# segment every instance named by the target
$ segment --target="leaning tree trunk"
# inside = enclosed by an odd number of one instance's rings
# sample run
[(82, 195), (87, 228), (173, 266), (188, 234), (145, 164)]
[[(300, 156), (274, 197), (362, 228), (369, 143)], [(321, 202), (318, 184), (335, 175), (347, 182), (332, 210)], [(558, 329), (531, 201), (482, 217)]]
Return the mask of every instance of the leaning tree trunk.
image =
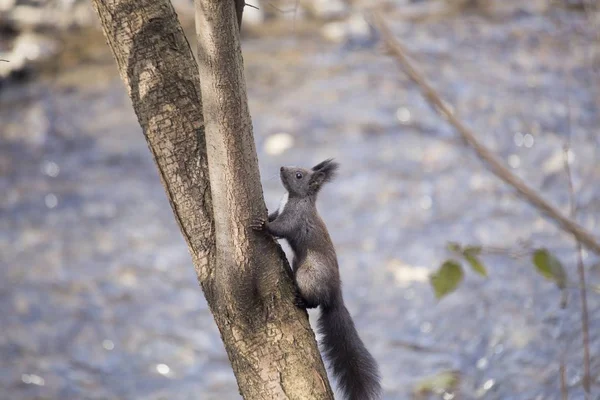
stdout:
[[(233, 1), (218, 0), (197, 2), (197, 10), (204, 108), (201, 101), (198, 70), (187, 41), (169, 0), (93, 0), (109, 45), (112, 50), (157, 167), (176, 219), (189, 248), (199, 280), (220, 332), (235, 373), (241, 394), (247, 399), (332, 399), (333, 395), (306, 314), (293, 307), (293, 284), (284, 254), (273, 240), (247, 229), (248, 222), (254, 217), (265, 215), (250, 118), (247, 106), (235, 5)], [(206, 117), (206, 138), (204, 133), (203, 110)]]

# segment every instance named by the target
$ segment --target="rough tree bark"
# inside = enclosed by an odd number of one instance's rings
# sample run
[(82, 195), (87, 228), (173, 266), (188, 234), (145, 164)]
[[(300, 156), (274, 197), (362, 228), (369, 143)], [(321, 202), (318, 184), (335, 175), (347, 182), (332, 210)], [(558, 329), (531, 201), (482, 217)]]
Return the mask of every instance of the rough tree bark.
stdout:
[[(202, 108), (198, 68), (173, 8), (168, 0), (92, 0), (156, 164), (170, 204), (191, 253), (199, 281), (219, 329), (237, 379), (240, 392), (245, 399), (332, 399), (333, 395), (306, 314), (293, 306), (293, 284), (284, 254), (272, 239), (247, 230), (248, 222), (254, 217), (266, 214), (261, 188), (246, 96), (237, 26), (238, 20), (234, 2), (217, 0), (200, 4), (199, 28), (209, 36), (202, 38), (201, 66), (205, 104)], [(207, 139), (204, 133), (203, 108), (207, 118)], [(206, 140), (211, 148), (207, 157)], [(211, 165), (209, 182), (208, 161)]]
[[(196, 24), (199, 66), (205, 123), (206, 141), (217, 245), (216, 264), (217, 281), (225, 284), (217, 304), (222, 310), (214, 315), (219, 325), (228, 327), (221, 330), (226, 343), (235, 340), (236, 346), (230, 349), (230, 358), (239, 381), (252, 382), (241, 389), (244, 398), (296, 398), (300, 399), (327, 398), (330, 394), (323, 368), (315, 346), (306, 347), (295, 340), (306, 327), (298, 324), (306, 323), (290, 300), (293, 294), (288, 265), (280, 249), (270, 237), (251, 231), (248, 227), (253, 218), (266, 215), (248, 106), (239, 36), (239, 21), (234, 2), (218, 0), (196, 0)], [(237, 320), (218, 320), (222, 315), (238, 315)], [(255, 369), (258, 364), (260, 373)], [(313, 360), (305, 364), (304, 360)]]

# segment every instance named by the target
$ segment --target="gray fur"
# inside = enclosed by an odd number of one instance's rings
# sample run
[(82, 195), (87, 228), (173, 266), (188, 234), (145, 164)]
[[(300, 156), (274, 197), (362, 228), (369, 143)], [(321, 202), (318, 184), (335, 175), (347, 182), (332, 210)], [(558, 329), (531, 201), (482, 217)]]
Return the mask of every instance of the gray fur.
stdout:
[(343, 302), (337, 255), (327, 229), (316, 208), (316, 198), (324, 183), (331, 181), (340, 166), (329, 158), (309, 170), (295, 167), (281, 167), (280, 174), (281, 180), (288, 193), (288, 199), (280, 208), (269, 216), (268, 221), (256, 220), (251, 227), (258, 230), (264, 230), (276, 237), (286, 239), (294, 252), (294, 258), (292, 266), (299, 295), (296, 304), (308, 308), (321, 307), (321, 316), (319, 320), (319, 330), (323, 337), (322, 344), (326, 358), (330, 363), (341, 390), (348, 400), (372, 400), (379, 399), (381, 395), (380, 379), (377, 364), (364, 345), (357, 332), (351, 317)]

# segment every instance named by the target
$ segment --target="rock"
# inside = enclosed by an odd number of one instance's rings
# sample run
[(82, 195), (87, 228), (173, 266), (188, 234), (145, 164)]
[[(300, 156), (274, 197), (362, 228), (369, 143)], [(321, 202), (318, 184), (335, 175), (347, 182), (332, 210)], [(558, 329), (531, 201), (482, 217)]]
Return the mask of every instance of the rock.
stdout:
[(324, 38), (331, 41), (340, 43), (344, 41), (347, 37), (348, 33), (348, 30), (345, 22), (331, 22), (324, 25), (321, 32)]
[(79, 0), (55, 0), (35, 1), (13, 0), (0, 0), (0, 27), (7, 29), (11, 33), (0, 36), (0, 43), (0, 59), (9, 61), (0, 63), (0, 79), (8, 77), (11, 73), (22, 71), (30, 65), (47, 59), (57, 54), (59, 50), (59, 42), (55, 39), (61, 31), (74, 27), (90, 26), (99, 23), (89, 1)]
[(327, 39), (334, 42), (345, 43), (354, 46), (367, 46), (373, 43), (376, 39), (376, 34), (374, 30), (365, 19), (363, 15), (359, 13), (355, 13), (345, 21), (336, 21), (325, 24), (322, 29), (322, 35)]
[(9, 52), (0, 52), (0, 58), (9, 62), (0, 62), (0, 78), (7, 78), (12, 72), (21, 70), (27, 66), (30, 62), (39, 62), (48, 59), (57, 53), (58, 49), (58, 45), (56, 41), (49, 36), (30, 32), (20, 34), (15, 40), (12, 47)]
[(0, 0), (0, 12), (7, 12), (15, 5), (16, 1), (17, 0)]
[(330, 20), (341, 19), (345, 17), (349, 14), (349, 6), (342, 0), (306, 0), (301, 3), (313, 17), (323, 20)]

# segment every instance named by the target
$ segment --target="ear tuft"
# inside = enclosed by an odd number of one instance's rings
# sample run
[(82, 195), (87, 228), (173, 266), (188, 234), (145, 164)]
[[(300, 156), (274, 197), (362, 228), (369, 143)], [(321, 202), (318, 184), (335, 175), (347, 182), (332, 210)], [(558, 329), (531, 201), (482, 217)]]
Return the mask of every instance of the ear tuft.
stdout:
[(335, 176), (339, 167), (339, 163), (335, 162), (332, 158), (330, 158), (314, 166), (312, 169), (316, 174), (318, 172), (323, 174), (323, 181), (320, 183), (330, 182)]
[(333, 159), (328, 159), (316, 165), (312, 168), (313, 172), (311, 176), (310, 183), (311, 191), (316, 194), (319, 191), (323, 184), (330, 181), (334, 178), (339, 167), (338, 163), (333, 161)]

